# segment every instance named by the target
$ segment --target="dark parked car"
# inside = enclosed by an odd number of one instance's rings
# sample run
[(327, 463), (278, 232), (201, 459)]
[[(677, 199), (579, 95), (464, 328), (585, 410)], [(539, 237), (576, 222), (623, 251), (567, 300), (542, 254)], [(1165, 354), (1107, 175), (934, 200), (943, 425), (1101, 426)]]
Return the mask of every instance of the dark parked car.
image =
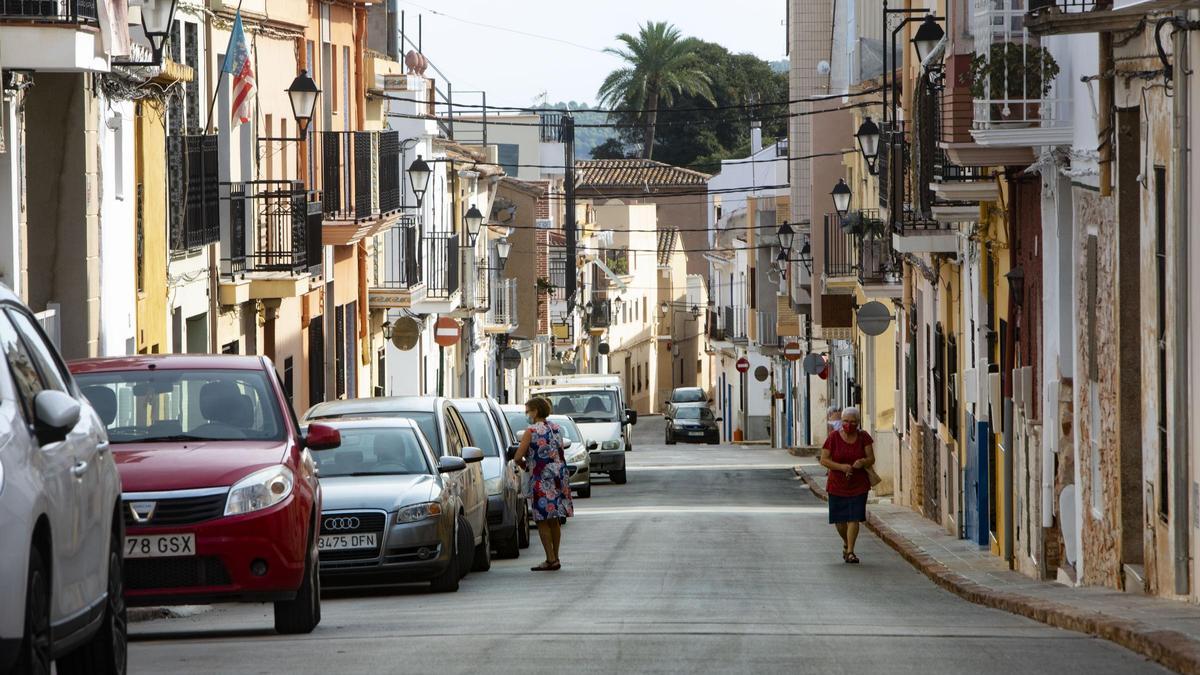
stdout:
[(711, 410), (706, 407), (684, 407), (676, 410), (675, 418), (667, 420), (665, 443), (669, 445), (674, 444), (678, 441), (691, 442), (706, 442), (710, 444), (717, 444), (721, 441), (717, 422), (722, 420), (713, 414)]
[(677, 387), (672, 392), (670, 399), (664, 402), (664, 417), (669, 418), (674, 417), (677, 410), (689, 407), (705, 407), (709, 406), (709, 400), (703, 389), (699, 387)]

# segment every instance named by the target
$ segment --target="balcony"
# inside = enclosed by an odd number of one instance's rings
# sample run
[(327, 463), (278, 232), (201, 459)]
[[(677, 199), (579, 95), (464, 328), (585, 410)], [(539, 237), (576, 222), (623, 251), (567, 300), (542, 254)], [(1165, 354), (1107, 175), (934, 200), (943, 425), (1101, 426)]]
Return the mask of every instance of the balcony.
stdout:
[(888, 298), (899, 297), (902, 293), (902, 266), (900, 256), (893, 247), (892, 238), (885, 236), (863, 236), (858, 239), (859, 257), (858, 284), (867, 298)]
[(756, 313), (756, 341), (760, 347), (766, 350), (773, 350), (781, 349), (783, 345), (782, 341), (777, 331), (777, 316), (776, 312), (770, 311), (758, 310)]
[(500, 278), (493, 281), (490, 286), (489, 308), (485, 316), (483, 324), (485, 332), (492, 333), (508, 333), (516, 329), (519, 323), (518, 314), (517, 279), (513, 278)]
[(310, 194), (300, 182), (261, 180), (223, 185), (229, 210), (229, 244), (221, 248), (228, 253), (222, 260), (221, 305), (233, 305), (253, 299), (295, 297), (309, 291), (309, 277), (322, 274), (323, 252), (321, 238), (321, 202), (310, 200)]
[(1105, 32), (1122, 33), (1137, 29), (1145, 19), (1146, 8), (1127, 1), (1121, 9), (1113, 9), (1113, 0), (1030, 0), (1026, 24), (1030, 32), (1037, 35), (1056, 35)]
[(747, 319), (746, 308), (741, 306), (724, 306), (722, 310), (721, 322), (726, 340), (735, 344), (744, 345), (748, 343), (747, 330)]
[(426, 235), (424, 257), (425, 267), (426, 299), (438, 301), (450, 301), (460, 290), (460, 255), (459, 236), (439, 233)]
[[(886, 208), (881, 219), (884, 223), (883, 234), (890, 230), (897, 253), (932, 253), (956, 251), (958, 246), (956, 223), (963, 218), (944, 221), (934, 216), (941, 205), (933, 188), (938, 152), (937, 138), (940, 133), (938, 102), (934, 90), (926, 81), (921, 81), (914, 93), (914, 119), (907, 127), (903, 124), (889, 124), (885, 134), (881, 136), (880, 158), (881, 194), (881, 207)], [(977, 206), (971, 214), (971, 220), (978, 216)]]
[(708, 310), (706, 317), (707, 335), (713, 342), (722, 342), (726, 341), (726, 337), (724, 324), (720, 319), (721, 315), (718, 311)]
[(168, 206), (169, 224), (169, 245), (172, 252), (191, 251), (220, 240), (220, 217), (221, 185), (218, 172), (218, 137), (214, 135), (171, 135), (167, 139), (168, 181), (171, 187)]
[(1069, 100), (1055, 83), (1060, 68), (1051, 55), (1024, 26), (1029, 0), (974, 0), (974, 33), (976, 58), (985, 61), (985, 72), (973, 95), (974, 120), (971, 133), (977, 143), (984, 146), (1028, 148), (1070, 144), (1072, 140)]
[[(825, 231), (823, 237), (824, 244), (823, 277), (828, 287), (836, 287), (840, 283), (853, 282), (858, 269), (858, 256), (857, 237), (853, 232), (866, 226), (862, 212), (855, 212), (847, 215), (845, 221), (835, 213), (826, 214), (824, 220)], [(882, 221), (878, 224), (882, 229)]]
[(102, 45), (96, 0), (0, 0), (0, 61), (7, 69), (14, 69), (69, 72), (109, 72), (110, 63)]
[(422, 274), (422, 259), (420, 241), (420, 231), (413, 217), (403, 217), (382, 233), (374, 255), (369, 288), (369, 303), (372, 308), (411, 308), (412, 304), (425, 298), (425, 289)]
[(399, 216), (402, 192), (399, 132), (361, 131), (322, 131), (313, 134), (320, 160), (317, 189), (321, 191), (323, 208), (323, 240), (326, 245), (351, 245), (362, 239), (373, 235), (393, 224)]
[(611, 325), (611, 301), (599, 298), (592, 301), (590, 310), (586, 314), (587, 324), (588, 330), (594, 333), (601, 332)]

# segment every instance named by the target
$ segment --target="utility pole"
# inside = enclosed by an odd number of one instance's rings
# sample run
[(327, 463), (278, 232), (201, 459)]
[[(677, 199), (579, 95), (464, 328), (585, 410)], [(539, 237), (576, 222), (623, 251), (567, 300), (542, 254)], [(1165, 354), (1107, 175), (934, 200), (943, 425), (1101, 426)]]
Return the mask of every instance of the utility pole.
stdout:
[(577, 279), (577, 242), (575, 200), (574, 140), (574, 119), (568, 112), (561, 117), (561, 140), (564, 145), (564, 158), (565, 172), (564, 179), (565, 201), (565, 214), (564, 225), (566, 244), (566, 295), (568, 306), (568, 313), (572, 312), (576, 303)]

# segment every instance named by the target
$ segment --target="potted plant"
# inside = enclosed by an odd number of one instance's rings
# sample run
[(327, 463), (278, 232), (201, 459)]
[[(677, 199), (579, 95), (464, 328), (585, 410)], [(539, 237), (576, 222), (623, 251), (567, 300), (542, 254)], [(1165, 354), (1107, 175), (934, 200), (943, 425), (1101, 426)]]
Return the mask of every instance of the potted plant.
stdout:
[(975, 55), (970, 63), (971, 93), (974, 98), (990, 101), (990, 121), (1006, 123), (1010, 126), (1028, 126), (1040, 118), (1041, 99), (1049, 93), (1060, 69), (1056, 61), (1047, 49), (1036, 45), (1001, 42), (992, 45), (988, 53)]

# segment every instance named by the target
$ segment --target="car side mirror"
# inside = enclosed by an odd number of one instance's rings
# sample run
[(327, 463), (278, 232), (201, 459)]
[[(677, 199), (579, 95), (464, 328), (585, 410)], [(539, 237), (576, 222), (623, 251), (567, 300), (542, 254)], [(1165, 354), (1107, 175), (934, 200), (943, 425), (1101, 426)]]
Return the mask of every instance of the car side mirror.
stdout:
[(596, 441), (589, 441), (586, 446), (586, 449), (590, 450), (594, 450), (598, 448), (599, 446), (598, 442)]
[(571, 448), (573, 441), (569, 438), (563, 437), (562, 441), (562, 445), (563, 449)]
[(307, 426), (302, 435), (304, 447), (311, 450), (318, 451), (331, 449), (339, 447), (341, 442), (340, 433), (337, 429), (323, 424), (315, 423)]
[(637, 423), (638, 414), (636, 410), (630, 409), (626, 409), (625, 412), (628, 424), (634, 425), (638, 424)]
[(507, 448), (505, 453), (506, 461), (513, 461), (519, 449), (519, 443), (511, 443)]
[(439, 473), (449, 473), (463, 470), (467, 468), (467, 464), (462, 457), (448, 456), (444, 456), (439, 459), (438, 466)]
[(671, 402), (668, 400), (666, 401), (664, 401), (664, 406), (669, 406)]
[(469, 446), (462, 449), (461, 457), (465, 463), (469, 464), (481, 462), (484, 457), (483, 451), (477, 447), (471, 447)]
[(723, 417), (716, 417), (715, 420), (717, 422), (721, 422), (723, 421)]
[(39, 442), (44, 445), (64, 440), (79, 421), (81, 414), (81, 404), (67, 393), (55, 390), (43, 390), (35, 397), (35, 428)]

